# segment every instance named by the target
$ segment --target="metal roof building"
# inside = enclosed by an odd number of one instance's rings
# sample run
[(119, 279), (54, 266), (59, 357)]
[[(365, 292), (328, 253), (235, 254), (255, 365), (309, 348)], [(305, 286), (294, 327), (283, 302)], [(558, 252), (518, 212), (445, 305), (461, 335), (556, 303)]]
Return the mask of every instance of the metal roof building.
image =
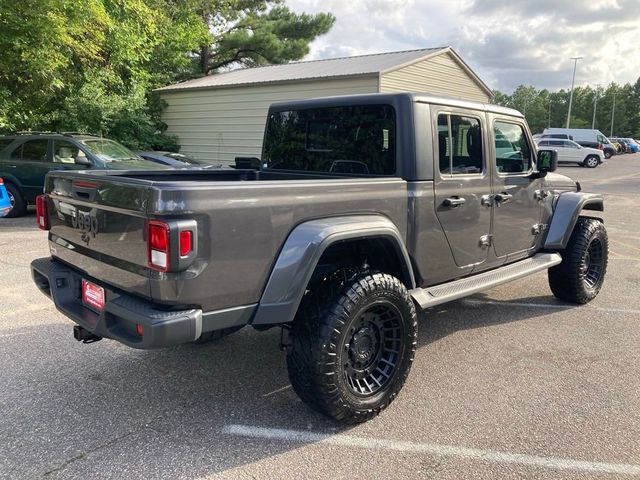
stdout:
[(492, 95), (491, 90), (450, 47), (444, 47), (284, 64), (241, 69), (204, 77), (168, 86), (157, 90), (168, 104), (162, 118), (169, 126), (167, 133), (177, 135), (181, 143), (183, 152), (207, 161), (229, 163), (237, 156), (260, 156), (261, 146), (268, 107), (273, 102), (316, 97), (364, 93), (422, 92), (484, 102), (490, 102)]

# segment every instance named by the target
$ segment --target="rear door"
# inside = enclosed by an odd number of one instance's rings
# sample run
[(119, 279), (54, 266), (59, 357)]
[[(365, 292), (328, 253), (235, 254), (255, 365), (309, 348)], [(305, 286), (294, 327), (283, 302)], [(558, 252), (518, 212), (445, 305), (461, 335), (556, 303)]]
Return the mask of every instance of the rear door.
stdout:
[(43, 192), (44, 180), (50, 168), (49, 152), (50, 140), (38, 138), (24, 141), (13, 148), (13, 150), (9, 153), (6, 165), (14, 174), (15, 177), (21, 185), (21, 189), (28, 202), (33, 202), (36, 195)]
[(578, 163), (582, 163), (584, 157), (582, 149), (580, 149), (578, 144), (572, 141), (564, 140), (562, 143), (562, 150), (567, 159), (569, 159), (574, 162)]
[(486, 261), (489, 249), (487, 243), (491, 227), (490, 184), (490, 172), (487, 166), (486, 155), (486, 146), (483, 141), (485, 130), (485, 117), (483, 112), (474, 113), (455, 109), (434, 109), (433, 121), (437, 138), (437, 160), (434, 166), (435, 194), (435, 207), (437, 217), (445, 234), (457, 267), (466, 267), (480, 264)]
[(493, 218), (493, 243), (496, 256), (500, 258), (508, 257), (524, 257), (535, 245), (538, 237), (542, 212), (541, 194), (542, 180), (532, 175), (535, 169), (534, 158), (534, 148), (524, 121), (508, 117), (502, 118), (498, 116), (493, 118), (493, 126), (494, 138), (507, 138), (514, 147), (514, 152), (506, 152), (494, 147)]

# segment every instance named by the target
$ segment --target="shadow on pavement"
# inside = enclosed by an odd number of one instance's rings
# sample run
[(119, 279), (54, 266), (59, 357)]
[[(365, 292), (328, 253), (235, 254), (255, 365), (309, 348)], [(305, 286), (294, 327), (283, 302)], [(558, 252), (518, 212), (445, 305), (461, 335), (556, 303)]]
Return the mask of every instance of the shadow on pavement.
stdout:
[[(279, 329), (260, 334), (248, 328), (209, 345), (188, 345), (156, 351), (137, 351), (108, 340), (85, 346), (73, 340), (71, 322), (15, 331), (15, 335), (0, 338), (0, 349), (11, 362), (5, 362), (1, 375), (4, 386), (1, 404), (0, 445), (0, 476), (68, 478), (122, 477), (125, 471), (128, 478), (145, 478), (167, 475), (173, 478), (193, 478), (227, 470), (296, 449), (300, 443), (277, 442), (229, 436), (221, 432), (226, 425), (239, 424), (333, 433), (339, 433), (347, 429), (307, 408), (289, 387), (284, 356), (278, 349)], [(426, 311), (420, 322), (419, 347), (426, 348), (435, 341), (459, 330), (484, 327), (527, 319), (546, 313), (544, 309), (512, 309), (507, 312), (499, 306), (489, 305), (485, 308), (471, 308), (460, 301)]]

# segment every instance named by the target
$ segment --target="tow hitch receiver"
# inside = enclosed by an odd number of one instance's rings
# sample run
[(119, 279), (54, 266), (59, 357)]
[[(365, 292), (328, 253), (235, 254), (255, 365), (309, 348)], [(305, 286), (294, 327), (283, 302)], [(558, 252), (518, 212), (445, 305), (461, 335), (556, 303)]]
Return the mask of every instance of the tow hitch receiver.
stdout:
[(73, 326), (73, 333), (74, 337), (77, 341), (81, 341), (86, 344), (96, 342), (102, 339), (102, 337), (95, 335), (89, 331), (78, 325)]

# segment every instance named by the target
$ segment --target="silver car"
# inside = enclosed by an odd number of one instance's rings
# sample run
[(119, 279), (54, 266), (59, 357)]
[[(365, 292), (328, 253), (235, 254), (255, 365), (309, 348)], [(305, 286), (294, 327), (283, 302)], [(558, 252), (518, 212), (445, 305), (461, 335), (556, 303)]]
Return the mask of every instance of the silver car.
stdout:
[(537, 146), (540, 147), (552, 148), (558, 152), (558, 163), (571, 163), (590, 168), (596, 167), (604, 162), (604, 155), (603, 151), (596, 149), (582, 146), (572, 140), (560, 139), (542, 138), (537, 141)]

